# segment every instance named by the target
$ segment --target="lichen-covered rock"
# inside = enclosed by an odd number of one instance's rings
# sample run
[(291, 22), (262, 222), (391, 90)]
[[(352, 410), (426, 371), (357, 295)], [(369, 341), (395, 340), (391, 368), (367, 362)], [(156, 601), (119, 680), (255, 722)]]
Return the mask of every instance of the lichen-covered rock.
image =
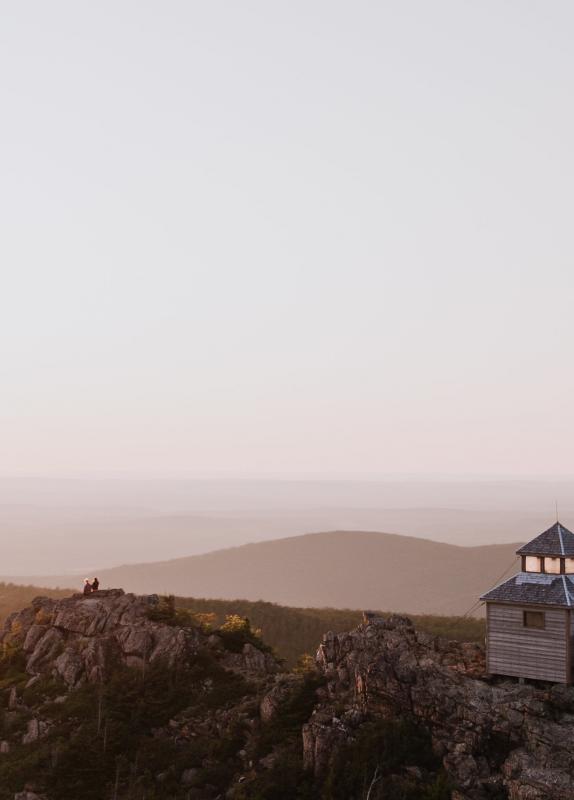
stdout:
[[(47, 671), (55, 659), (63, 651), (65, 638), (62, 631), (54, 627), (50, 628), (46, 628), (42, 636), (36, 639), (33, 647), (25, 652), (27, 653), (27, 671), (32, 674), (38, 674)], [(24, 646), (28, 637), (27, 634), (24, 641)], [(11, 635), (11, 639), (15, 638)]]
[(290, 674), (292, 675), (281, 675), (276, 677), (276, 683), (271, 689), (262, 699), (259, 706), (259, 711), (262, 722), (267, 723), (279, 716), (286, 702), (288, 702), (294, 690), (302, 684), (302, 676)]
[[(484, 679), (484, 652), (478, 645), (450, 642), (417, 632), (406, 618), (378, 619), (371, 615), (364, 624), (350, 633), (325, 635), (317, 653), (317, 666), (327, 681), (322, 701), (303, 730), (304, 764), (318, 776), (325, 772), (341, 745), (350, 739), (360, 717), (390, 718), (411, 717), (429, 728), (436, 753), (440, 755), (459, 796), (473, 800), (482, 800), (500, 793), (514, 800), (574, 800), (574, 715), (574, 690), (566, 687), (542, 688), (501, 680), (497, 682)], [(343, 715), (333, 713), (342, 703), (348, 709)]]
[(260, 650), (250, 643), (244, 643), (241, 653), (228, 653), (222, 663), (227, 668), (242, 673), (256, 673), (273, 675), (279, 671), (279, 665), (277, 661), (270, 653)]

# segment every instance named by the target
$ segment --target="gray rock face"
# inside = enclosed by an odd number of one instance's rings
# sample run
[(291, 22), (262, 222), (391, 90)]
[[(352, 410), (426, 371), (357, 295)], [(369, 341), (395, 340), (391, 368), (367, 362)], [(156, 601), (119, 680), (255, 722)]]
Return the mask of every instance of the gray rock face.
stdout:
[(280, 715), (284, 705), (289, 699), (294, 691), (301, 683), (301, 677), (296, 675), (284, 675), (276, 677), (276, 682), (269, 692), (264, 695), (260, 702), (259, 709), (260, 717), (263, 723), (268, 723)]
[(8, 708), (9, 710), (13, 710), (18, 707), (18, 693), (16, 687), (14, 687), (9, 691)]
[(36, 598), (30, 607), (10, 616), (6, 622), (0, 641), (21, 645), (26, 656), (26, 671), (32, 675), (59, 675), (69, 687), (75, 687), (83, 682), (104, 680), (118, 664), (142, 666), (160, 659), (171, 667), (178, 659), (195, 652), (201, 634), (193, 628), (182, 629), (155, 622), (148, 618), (147, 610), (158, 602), (157, 596), (143, 597), (126, 594), (121, 590), (108, 590), (88, 597), (79, 594), (57, 601), (46, 598)]
[[(514, 800), (574, 800), (574, 689), (559, 686), (538, 688), (509, 681), (489, 682), (484, 679), (484, 653), (477, 645), (449, 642), (415, 631), (408, 619), (397, 617), (387, 621), (371, 619), (351, 633), (325, 635), (317, 653), (317, 667), (328, 681), (322, 699), (303, 731), (304, 763), (320, 777), (341, 745), (350, 738), (366, 716), (388, 718), (409, 716), (423, 723), (430, 731), (434, 747), (455, 785), (458, 799), (485, 800), (498, 792)], [(340, 714), (342, 702), (347, 710)]]
[[(228, 757), (247, 772), (255, 757), (257, 736), (260, 730), (259, 702), (275, 685), (279, 664), (272, 654), (250, 642), (227, 649), (224, 636), (209, 632), (183, 615), (165, 613), (157, 596), (141, 597), (114, 590), (86, 596), (79, 594), (57, 601), (39, 597), (28, 607), (8, 618), (0, 635), (0, 643), (22, 651), (28, 679), (18, 674), (18, 685), (2, 688), (3, 722), (7, 723), (0, 742), (0, 758), (20, 748), (51, 748), (51, 737), (59, 737), (60, 718), (82, 725), (66, 708), (75, 688), (87, 683), (107, 682), (121, 666), (141, 668), (157, 663), (167, 669), (188, 665), (196, 668), (197, 683), (193, 690), (206, 702), (192, 703), (162, 725), (150, 729), (149, 734), (161, 746), (162, 742), (179, 745), (202, 739), (209, 741), (227, 740), (238, 752)], [(205, 757), (199, 766), (192, 758), (177, 771), (175, 764), (155, 776), (158, 784), (173, 778), (178, 779), (186, 796), (207, 800), (218, 797), (218, 790), (209, 784), (210, 771), (218, 766), (217, 760)], [(17, 797), (21, 800), (50, 800), (35, 793), (46, 786), (42, 775), (28, 775)], [(228, 680), (233, 684), (232, 701), (217, 701), (218, 689)], [(54, 704), (62, 705), (61, 714), (53, 714)], [(44, 678), (61, 680), (66, 687), (60, 685)], [(195, 673), (189, 669), (190, 681)], [(245, 680), (235, 680), (238, 674)]]
[[(450, 642), (416, 631), (408, 619), (399, 616), (385, 621), (372, 615), (352, 633), (324, 635), (315, 662), (326, 683), (317, 691), (317, 703), (302, 732), (304, 765), (320, 779), (345, 743), (354, 738), (368, 719), (411, 717), (429, 729), (436, 754), (441, 758), (454, 786), (453, 800), (491, 800), (497, 796), (515, 800), (574, 800), (574, 689), (568, 687), (519, 685), (510, 681), (484, 679), (484, 652), (478, 645)], [(118, 665), (143, 667), (157, 660), (173, 666), (205, 648), (220, 666), (246, 676), (257, 693), (244, 695), (232, 707), (185, 709), (152, 734), (159, 739), (232, 738), (240, 728), (246, 735), (238, 754), (241, 770), (234, 779), (238, 785), (247, 775), (272, 769), (282, 755), (274, 750), (260, 758), (256, 740), (264, 725), (279, 718), (300, 687), (301, 675), (279, 675), (275, 658), (247, 642), (238, 653), (226, 650), (222, 638), (193, 627), (179, 627), (151, 620), (148, 611), (159, 601), (154, 597), (139, 597), (117, 590), (90, 596), (76, 595), (59, 601), (37, 598), (31, 606), (7, 619), (0, 641), (21, 646), (30, 678), (26, 686), (42, 685), (41, 676), (59, 676), (68, 688), (109, 679)], [(43, 719), (38, 707), (24, 708), (25, 690), (6, 689), (4, 714), (16, 717), (24, 711), (27, 715), (15, 738), (0, 741), (0, 754), (27, 745), (38, 746), (43, 736), (51, 736), (53, 719)], [(173, 774), (189, 795), (205, 800), (215, 794), (204, 782), (213, 763), (197, 765), (192, 761)], [(207, 677), (200, 686), (207, 697), (211, 691), (212, 680)], [(417, 780), (416, 763), (407, 767), (413, 780)], [(34, 784), (29, 784), (28, 794), (33, 797)], [(53, 702), (66, 702), (64, 694)]]
[(28, 723), (27, 730), (22, 739), (22, 744), (28, 744), (37, 740), (46, 734), (49, 728), (48, 724), (44, 721), (40, 720), (36, 718), (32, 718)]

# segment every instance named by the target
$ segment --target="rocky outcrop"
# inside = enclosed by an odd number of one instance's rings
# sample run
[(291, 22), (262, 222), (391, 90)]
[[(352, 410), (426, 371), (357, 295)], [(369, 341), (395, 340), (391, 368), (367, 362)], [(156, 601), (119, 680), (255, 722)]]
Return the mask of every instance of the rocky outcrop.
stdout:
[(59, 601), (44, 597), (37, 597), (29, 607), (8, 617), (0, 642), (20, 646), (26, 655), (26, 671), (32, 675), (48, 674), (60, 677), (68, 687), (75, 687), (85, 680), (92, 682), (105, 679), (116, 665), (139, 666), (161, 659), (170, 665), (196, 650), (199, 642), (199, 632), (195, 629), (183, 629), (155, 623), (148, 618), (147, 611), (159, 602), (157, 596), (138, 597), (119, 590), (99, 591), (89, 596), (77, 595)]
[[(0, 639), (0, 643), (22, 648), (26, 661), (26, 671), (32, 676), (48, 675), (61, 678), (70, 689), (86, 682), (104, 681), (118, 665), (142, 668), (159, 660), (169, 668), (193, 655), (203, 646), (217, 651), (214, 635), (208, 637), (199, 627), (182, 627), (155, 621), (149, 612), (159, 605), (158, 595), (138, 596), (118, 590), (97, 591), (89, 596), (78, 594), (59, 600), (42, 597), (35, 598), (30, 606), (8, 617)], [(219, 647), (222, 664), (225, 668), (249, 674), (271, 674), (278, 671), (278, 664), (270, 654), (259, 650), (247, 642), (240, 653), (226, 653)], [(16, 704), (17, 698), (13, 694), (9, 701)]]
[[(253, 635), (243, 643), (236, 637), (230, 650), (224, 636), (208, 629), (155, 596), (136, 596), (116, 589), (55, 600), (38, 596), (28, 608), (9, 616), (0, 637), (0, 653), (18, 655), (18, 670), (14, 672), (14, 684), (0, 689), (0, 772), (3, 758), (14, 758), (20, 747), (45, 748), (48, 763), (59, 758), (60, 724), (69, 725), (77, 733), (81, 728), (83, 719), (74, 717), (74, 699), (83, 685), (89, 695), (90, 684), (106, 684), (123, 666), (142, 670), (142, 687), (145, 676), (153, 674), (152, 666), (158, 664), (160, 674), (183, 673), (190, 682), (190, 697), (196, 698), (167, 720), (145, 732), (161, 751), (171, 747), (176, 753), (190, 753), (190, 765), (169, 764), (167, 769), (152, 776), (156, 787), (170, 786), (167, 796), (208, 799), (221, 795), (218, 789), (209, 782), (219, 769), (228, 781), (253, 768), (258, 756), (255, 738), (260, 726), (259, 702), (275, 687), (280, 663)], [(30, 774), (34, 782), (15, 795), (22, 800), (45, 800), (45, 776)], [(199, 756), (194, 742), (211, 742), (214, 752), (225, 752), (223, 765), (209, 755)], [(95, 736), (106, 736), (98, 724)], [(88, 722), (94, 726), (94, 713)], [(180, 788), (172, 795), (174, 785)]]
[[(0, 638), (4, 651), (18, 656), (14, 682), (6, 681), (0, 693), (0, 762), (14, 762), (25, 748), (45, 750), (45, 764), (56, 763), (62, 739), (62, 719), (76, 733), (84, 723), (99, 741), (104, 737), (96, 701), (105, 687), (89, 685), (107, 682), (121, 666), (140, 668), (146, 677), (148, 665), (158, 664), (162, 675), (185, 664), (183, 689), (194, 687), (187, 700), (166, 710), (166, 715), (145, 730), (145, 743), (156, 742), (158, 751), (174, 753), (149, 778), (160, 796), (195, 798), (249, 798), (249, 785), (285, 777), (285, 757), (301, 771), (301, 751), (306, 771), (299, 774), (319, 796), (343, 748), (359, 738), (373, 721), (410, 719), (430, 732), (433, 747), (453, 786), (452, 800), (574, 800), (574, 688), (553, 685), (522, 685), (508, 680), (484, 678), (484, 650), (476, 644), (451, 642), (417, 631), (406, 617), (379, 618), (369, 614), (362, 625), (347, 634), (325, 634), (316, 657), (317, 674), (280, 674), (277, 660), (253, 634), (237, 639), (221, 628), (212, 631), (166, 607), (156, 596), (139, 597), (116, 590), (56, 600), (36, 597), (31, 606), (9, 617)], [(420, 765), (407, 761), (387, 776), (417, 789), (428, 779)], [(31, 775), (35, 783), (14, 785), (27, 798), (51, 794), (45, 776)], [(74, 716), (74, 698), (90, 694), (95, 698), (90, 721)], [(124, 775), (128, 787), (140, 765), (134, 761)], [(141, 677), (127, 670), (118, 675), (136, 677), (139, 686)]]
[(263, 652), (248, 642), (244, 644), (241, 653), (232, 653), (228, 654), (225, 660), (225, 667), (244, 674), (270, 674), (277, 673), (279, 669), (276, 659), (268, 652)]
[(484, 652), (479, 646), (445, 641), (417, 631), (407, 618), (395, 617), (388, 620), (372, 618), (351, 633), (325, 635), (317, 653), (317, 666), (326, 680), (318, 705), (303, 731), (304, 764), (320, 778), (342, 745), (352, 739), (366, 719), (409, 717), (422, 723), (431, 732), (434, 751), (440, 756), (456, 790), (453, 797), (481, 800), (498, 796), (519, 800), (574, 800), (574, 689), (558, 686), (537, 687), (506, 681), (488, 681), (484, 679)]

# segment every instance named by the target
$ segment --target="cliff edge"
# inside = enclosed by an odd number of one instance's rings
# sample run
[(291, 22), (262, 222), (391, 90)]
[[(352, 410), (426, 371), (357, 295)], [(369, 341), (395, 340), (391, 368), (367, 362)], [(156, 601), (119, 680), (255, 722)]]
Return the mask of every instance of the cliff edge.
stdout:
[(312, 717), (303, 730), (305, 766), (319, 776), (325, 773), (340, 749), (357, 735), (366, 720), (410, 718), (423, 725), (431, 733), (433, 750), (441, 759), (453, 787), (453, 798), (479, 800), (496, 797), (518, 800), (569, 800), (574, 797), (574, 689), (559, 685), (522, 685), (510, 680), (484, 680), (484, 650), (478, 645), (445, 641), (417, 631), (406, 617), (392, 617), (388, 620), (374, 618), (350, 633), (325, 635), (317, 654), (317, 668), (327, 681)]

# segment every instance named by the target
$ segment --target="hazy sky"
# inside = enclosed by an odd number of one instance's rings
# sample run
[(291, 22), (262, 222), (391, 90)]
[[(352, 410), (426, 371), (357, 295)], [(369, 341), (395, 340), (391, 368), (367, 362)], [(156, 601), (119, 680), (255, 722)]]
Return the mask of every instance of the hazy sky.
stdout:
[(0, 473), (44, 475), (102, 473), (168, 475), (225, 471), (238, 474), (499, 473), (572, 474), (573, 335), (574, 7), (570, 2), (491, 1), (257, 2), (4, 0), (0, 5), (0, 76), (1, 98)]

